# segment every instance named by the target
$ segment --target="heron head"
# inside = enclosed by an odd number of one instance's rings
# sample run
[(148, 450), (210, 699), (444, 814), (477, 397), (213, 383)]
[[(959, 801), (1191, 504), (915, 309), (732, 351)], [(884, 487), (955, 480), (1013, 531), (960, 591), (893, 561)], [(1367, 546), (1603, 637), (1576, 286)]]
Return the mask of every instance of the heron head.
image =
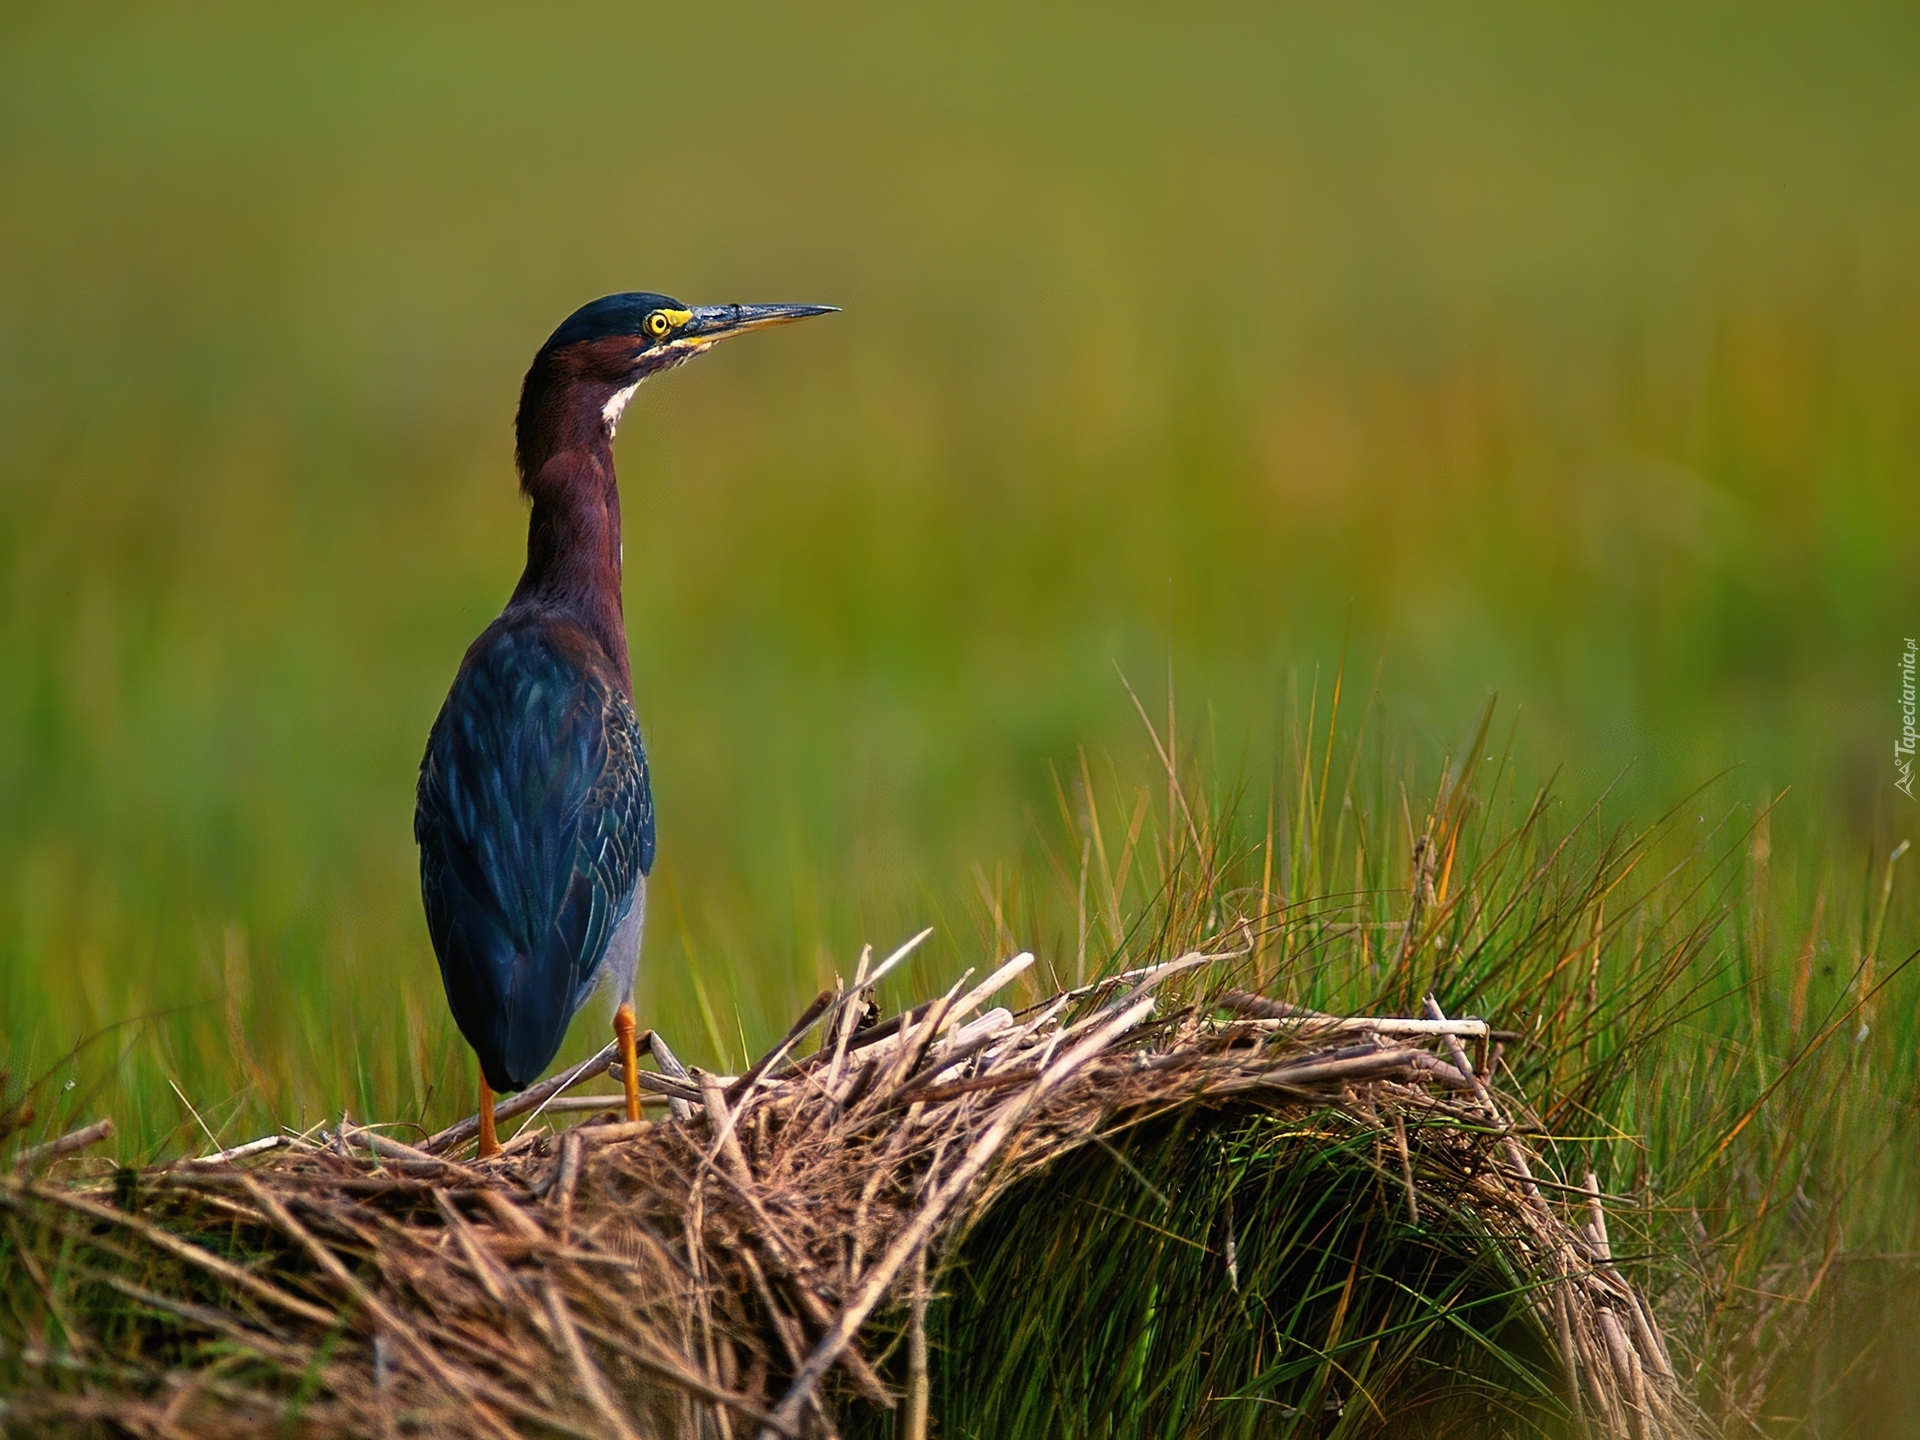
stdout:
[(591, 424), (611, 436), (636, 388), (650, 376), (680, 364), (729, 337), (836, 311), (837, 307), (812, 304), (741, 304), (689, 307), (668, 296), (649, 292), (627, 292), (601, 297), (581, 307), (561, 323), (537, 353), (524, 381), (515, 438), (524, 475), (539, 429)]

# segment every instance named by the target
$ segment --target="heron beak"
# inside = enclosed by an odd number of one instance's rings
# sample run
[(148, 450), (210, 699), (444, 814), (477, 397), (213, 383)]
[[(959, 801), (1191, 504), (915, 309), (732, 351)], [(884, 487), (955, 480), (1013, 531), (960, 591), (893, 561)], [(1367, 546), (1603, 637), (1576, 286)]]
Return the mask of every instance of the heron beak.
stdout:
[(837, 313), (838, 307), (806, 304), (761, 304), (696, 307), (677, 333), (666, 342), (667, 347), (698, 354), (724, 338), (753, 331), (791, 323), (823, 314)]

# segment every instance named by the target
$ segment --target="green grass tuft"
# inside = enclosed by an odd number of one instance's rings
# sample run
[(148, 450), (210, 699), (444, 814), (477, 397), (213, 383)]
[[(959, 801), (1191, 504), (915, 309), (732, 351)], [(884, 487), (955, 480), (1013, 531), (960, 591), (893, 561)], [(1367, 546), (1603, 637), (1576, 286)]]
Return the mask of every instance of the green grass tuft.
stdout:
[(1435, 1209), (1431, 1177), (1422, 1174), (1423, 1220), (1410, 1220), (1403, 1191), (1373, 1138), (1247, 1111), (1205, 1109), (1126, 1134), (1117, 1151), (1092, 1146), (1002, 1195), (939, 1279), (945, 1298), (933, 1307), (934, 1409), (949, 1436), (1226, 1437), (1561, 1435), (1565, 1411), (1548, 1338), (1529, 1308), (1527, 1283), (1508, 1265), (1509, 1251), (1466, 1205)]

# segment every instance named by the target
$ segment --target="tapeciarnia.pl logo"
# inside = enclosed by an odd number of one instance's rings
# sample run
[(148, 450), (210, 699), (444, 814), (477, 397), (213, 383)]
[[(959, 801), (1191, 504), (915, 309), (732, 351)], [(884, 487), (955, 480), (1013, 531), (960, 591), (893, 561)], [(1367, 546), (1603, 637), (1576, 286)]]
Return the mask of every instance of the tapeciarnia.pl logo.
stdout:
[(1910, 637), (1905, 640), (1905, 648), (1900, 659), (1901, 682), (1900, 707), (1902, 718), (1901, 734), (1895, 745), (1896, 787), (1910, 798), (1915, 798), (1913, 767), (1917, 740), (1916, 723), (1916, 640)]

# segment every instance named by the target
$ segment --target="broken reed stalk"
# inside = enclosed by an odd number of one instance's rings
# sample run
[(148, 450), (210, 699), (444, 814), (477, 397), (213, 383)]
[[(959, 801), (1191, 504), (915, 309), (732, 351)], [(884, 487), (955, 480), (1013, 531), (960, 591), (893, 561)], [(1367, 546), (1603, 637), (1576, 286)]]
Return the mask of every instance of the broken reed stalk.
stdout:
[(111, 1137), (115, 1132), (115, 1125), (111, 1118), (104, 1118), (96, 1122), (76, 1129), (45, 1143), (23, 1148), (15, 1156), (13, 1162), (15, 1168), (27, 1168), (80, 1152)]
[[(0, 1358), (26, 1379), (5, 1413), (46, 1433), (83, 1433), (104, 1404), (128, 1430), (224, 1436), (271, 1425), (326, 1435), (386, 1433), (402, 1415), (411, 1434), (797, 1436), (836, 1434), (842, 1421), (905, 1404), (900, 1433), (924, 1437), (930, 1424), (928, 1309), (943, 1261), (1004, 1195), (1092, 1144), (1115, 1155), (1159, 1118), (1231, 1111), (1297, 1120), (1300, 1143), (1375, 1146), (1391, 1210), (1417, 1229), (1472, 1212), (1475, 1244), (1496, 1244), (1521, 1286), (1512, 1302), (1564, 1375), (1564, 1406), (1577, 1433), (1682, 1439), (1696, 1426), (1647, 1304), (1613, 1263), (1599, 1183), (1555, 1178), (1460, 1042), (1490, 1036), (1483, 1021), (1448, 1019), (1430, 999), (1425, 1017), (1330, 1017), (1205, 982), (1224, 957), (1195, 954), (1067, 991), (1021, 1011), (980, 1009), (1034, 963), (1028, 954), (893, 1021), (860, 1029), (867, 994), (921, 937), (814, 1001), (781, 1041), (737, 1078), (686, 1070), (656, 1034), (642, 1037), (673, 1119), (524, 1128), (501, 1158), (470, 1158), (471, 1119), (413, 1146), (346, 1123), (317, 1139), (272, 1137), (174, 1167), (61, 1183), (0, 1172), (0, 1210), (12, 1228), (68, 1247), (67, 1291), (12, 1289), (16, 1305), (41, 1300), (49, 1337)], [(574, 1088), (611, 1070), (612, 1048), (498, 1108), (556, 1119)], [(905, 1341), (896, 1395), (879, 1350), (894, 1331)], [(820, 1049), (799, 1059), (791, 1051), (816, 1028)]]

